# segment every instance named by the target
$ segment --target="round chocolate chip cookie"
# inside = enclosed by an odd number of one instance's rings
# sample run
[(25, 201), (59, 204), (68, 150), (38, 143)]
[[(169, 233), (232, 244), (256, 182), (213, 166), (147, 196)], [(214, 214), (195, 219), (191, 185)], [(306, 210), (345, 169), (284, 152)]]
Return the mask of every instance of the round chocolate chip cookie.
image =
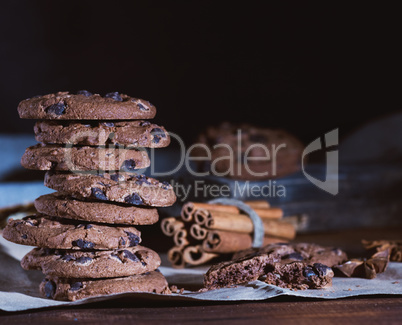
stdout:
[(108, 278), (130, 276), (136, 274), (141, 274), (155, 270), (160, 266), (161, 260), (157, 253), (150, 249), (139, 245), (137, 246), (118, 250), (98, 251), (57, 250), (42, 248), (35, 248), (23, 257), (20, 265), (26, 270), (38, 269), (47, 275), (69, 278)]
[(153, 208), (141, 208), (124, 204), (104, 202), (100, 202), (82, 201), (56, 193), (44, 195), (36, 199), (34, 203), (37, 211), (44, 214), (57, 217), (91, 222), (95, 222), (113, 224), (140, 225), (150, 225), (156, 223), (159, 218), (157, 209)]
[(55, 218), (38, 215), (15, 220), (11, 219), (8, 223), (3, 232), (3, 237), (12, 242), (19, 244), (49, 248), (60, 249), (70, 249), (87, 250), (91, 249), (98, 250), (106, 250), (131, 247), (136, 246), (141, 242), (141, 234), (135, 227), (113, 226), (109, 226), (87, 223), (83, 224), (73, 220)]
[(246, 180), (257, 180), (281, 177), (295, 172), (300, 170), (302, 153), (304, 146), (298, 139), (284, 130), (276, 129), (260, 128), (246, 124), (238, 125), (224, 123), (217, 127), (210, 127), (202, 134), (198, 138), (197, 142), (198, 144), (193, 151), (195, 157), (208, 157), (210, 153), (211, 160), (204, 159), (198, 163), (199, 170), (205, 172), (209, 172), (214, 175)]
[(98, 122), (92, 121), (84, 124), (74, 121), (55, 121), (43, 120), (36, 123), (34, 129), (37, 142), (49, 144), (65, 144), (97, 146), (102, 146), (110, 144), (134, 147), (140, 147), (159, 148), (168, 146), (170, 142), (170, 136), (164, 128), (155, 124), (152, 124), (148, 121), (128, 121)]
[(166, 278), (157, 270), (143, 274), (125, 277), (106, 279), (77, 279), (61, 278), (53, 276), (47, 276), (40, 285), (40, 292), (43, 297), (51, 298), (56, 300), (73, 301), (90, 297), (124, 293), (130, 293), (143, 292), (163, 294), (171, 294)]
[(95, 170), (112, 171), (118, 170), (131, 171), (148, 167), (150, 164), (150, 160), (145, 150), (132, 149), (91, 147), (87, 146), (79, 147), (63, 147), (55, 145), (44, 145), (39, 144), (27, 148), (21, 160), (22, 166), (28, 169), (41, 170), (81, 171), (91, 171)]
[(72, 173), (46, 172), (44, 185), (58, 191), (63, 194), (72, 196), (79, 199), (95, 199), (105, 201), (121, 202), (132, 205), (161, 207), (170, 206), (175, 202), (176, 196), (173, 188), (168, 182), (159, 182), (158, 180), (141, 175), (131, 173), (99, 174), (97, 175)]
[(29, 119), (86, 120), (120, 120), (143, 119), (152, 119), (156, 113), (156, 109), (152, 104), (147, 101), (116, 92), (109, 93), (103, 96), (85, 91), (80, 91), (76, 94), (72, 94), (68, 92), (61, 92), (35, 97), (21, 101), (18, 107), (18, 111), (20, 118)]

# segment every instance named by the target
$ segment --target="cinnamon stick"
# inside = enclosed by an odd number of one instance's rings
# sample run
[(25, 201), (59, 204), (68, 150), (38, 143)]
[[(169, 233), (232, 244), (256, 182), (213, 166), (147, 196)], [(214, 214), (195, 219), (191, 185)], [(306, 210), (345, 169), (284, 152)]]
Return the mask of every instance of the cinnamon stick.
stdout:
[[(227, 214), (230, 216), (232, 216), (240, 214), (240, 211), (236, 208), (237, 212), (231, 212), (232, 209), (224, 210), (220, 211), (211, 209), (209, 210), (202, 208), (196, 210), (193, 214), (193, 221), (202, 226), (206, 224), (209, 217), (210, 212), (218, 212)], [(279, 208), (256, 208), (254, 210), (261, 219), (281, 219), (283, 215), (283, 210)]]
[(197, 209), (193, 215), (194, 222), (201, 226), (203, 226), (205, 223), (208, 217), (209, 213), (209, 211), (205, 209), (201, 208), (202, 209)]
[[(209, 203), (197, 202), (188, 202), (183, 205), (182, 209), (181, 216), (184, 221), (189, 222), (193, 220), (195, 211), (201, 209), (219, 211), (235, 213), (240, 213), (239, 209), (235, 206), (226, 205)], [(263, 200), (257, 200), (255, 201), (245, 201), (244, 203), (248, 204), (251, 208), (256, 209), (261, 209), (263, 210), (271, 208), (268, 202)], [(278, 212), (275, 210), (274, 214)]]
[(203, 252), (201, 244), (196, 246), (189, 246), (183, 249), (183, 260), (187, 263), (193, 265), (198, 265), (203, 264), (218, 256), (218, 254), (210, 253), (204, 251)]
[(263, 200), (257, 200), (253, 201), (244, 201), (244, 203), (245, 203), (250, 206), (250, 207), (254, 209), (259, 208), (270, 208), (270, 204), (267, 201)]
[(254, 210), (261, 219), (281, 219), (283, 216), (283, 210), (280, 208), (254, 208)]
[(188, 222), (192, 221), (193, 219), (193, 215), (195, 210), (193, 204), (193, 202), (189, 202), (185, 204), (184, 204), (181, 211), (181, 216), (183, 221)]
[(237, 213), (238, 212), (238, 208), (234, 206), (223, 205), (219, 204), (213, 204), (198, 202), (188, 202), (182, 206), (182, 213), (181, 215), (183, 220), (189, 222), (193, 220), (194, 214), (197, 210), (202, 209), (209, 210), (224, 211), (228, 212)]
[(182, 268), (185, 266), (185, 262), (183, 258), (183, 248), (174, 246), (168, 251), (167, 255), (168, 259), (174, 268)]
[[(232, 232), (228, 231), (213, 230), (208, 232), (207, 238), (203, 241), (202, 246), (203, 250), (207, 252), (224, 254), (229, 253), (233, 253), (238, 251), (247, 249), (252, 247), (252, 236), (248, 234)], [(288, 240), (283, 238), (275, 237), (269, 237), (265, 236), (263, 244), (264, 246), (269, 244), (281, 242), (287, 242)]]
[(184, 228), (184, 224), (182, 221), (178, 220), (178, 217), (170, 217), (162, 219), (161, 224), (161, 229), (162, 231), (165, 235), (170, 237), (174, 235), (179, 229)]
[[(247, 233), (249, 234), (253, 232), (253, 224), (250, 218), (243, 214), (239, 214), (225, 213), (211, 210), (205, 223), (205, 227), (208, 229), (221, 230), (243, 233)], [(287, 222), (282, 220), (278, 220), (262, 219), (264, 227), (264, 231), (265, 235), (273, 236), (288, 239), (293, 239), (295, 236), (295, 229), (293, 225)]]
[(176, 246), (181, 247), (183, 247), (189, 244), (189, 242), (187, 238), (187, 230), (185, 229), (180, 229), (174, 233), (173, 240)]
[(208, 232), (207, 229), (206, 229), (202, 227), (198, 224), (192, 224), (190, 228), (190, 234), (194, 239), (198, 240), (202, 240), (206, 238)]

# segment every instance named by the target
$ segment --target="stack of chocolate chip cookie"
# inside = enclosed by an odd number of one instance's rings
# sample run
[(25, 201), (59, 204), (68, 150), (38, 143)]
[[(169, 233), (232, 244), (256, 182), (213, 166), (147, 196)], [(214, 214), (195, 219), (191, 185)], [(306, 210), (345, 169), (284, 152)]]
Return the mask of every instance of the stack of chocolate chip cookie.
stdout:
[(25, 270), (40, 269), (46, 276), (40, 286), (41, 295), (60, 300), (75, 300), (92, 296), (125, 292), (147, 292), (168, 293), (169, 289), (165, 278), (157, 269), (160, 264), (160, 258), (156, 252), (140, 245), (142, 234), (133, 226), (154, 224), (158, 219), (157, 207), (171, 206), (176, 199), (172, 186), (142, 175), (140, 170), (151, 165), (146, 149), (164, 147), (170, 143), (169, 135), (164, 128), (144, 120), (153, 118), (156, 113), (155, 107), (148, 102), (115, 92), (102, 96), (84, 91), (74, 94), (62, 92), (24, 100), (19, 104), (18, 111), (21, 118), (39, 119), (35, 126), (36, 138), (40, 143), (27, 149), (21, 160), (22, 165), (29, 169), (46, 170), (45, 185), (58, 192), (39, 197), (34, 203), (39, 214), (19, 220), (10, 220), (3, 234), (4, 238), (20, 244), (39, 246), (26, 255), (20, 263)]

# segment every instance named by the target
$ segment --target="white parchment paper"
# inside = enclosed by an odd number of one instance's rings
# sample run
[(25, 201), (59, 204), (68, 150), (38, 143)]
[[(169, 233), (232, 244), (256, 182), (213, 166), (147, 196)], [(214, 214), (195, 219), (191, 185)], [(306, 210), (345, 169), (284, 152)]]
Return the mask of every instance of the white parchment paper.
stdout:
[[(20, 311), (32, 309), (60, 306), (82, 305), (92, 302), (101, 301), (125, 297), (127, 299), (139, 299), (159, 300), (163, 299), (176, 300), (232, 301), (242, 301), (263, 300), (282, 295), (313, 298), (333, 299), (361, 295), (387, 294), (392, 295), (402, 294), (402, 263), (390, 263), (386, 271), (373, 280), (355, 278), (334, 278), (332, 288), (316, 290), (293, 290), (280, 288), (257, 281), (234, 288), (227, 288), (202, 292), (185, 290), (183, 294), (164, 295), (145, 293), (128, 293), (90, 298), (72, 302), (64, 302), (40, 298), (38, 294), (39, 284), (45, 275), (38, 271), (25, 271), (20, 266), (20, 258), (32, 248), (7, 242), (0, 235), (0, 309), (7, 311)], [(161, 266), (160, 270), (166, 277), (170, 285), (176, 285), (180, 288), (202, 288), (203, 274), (209, 267), (182, 269), (175, 269), (168, 266)]]

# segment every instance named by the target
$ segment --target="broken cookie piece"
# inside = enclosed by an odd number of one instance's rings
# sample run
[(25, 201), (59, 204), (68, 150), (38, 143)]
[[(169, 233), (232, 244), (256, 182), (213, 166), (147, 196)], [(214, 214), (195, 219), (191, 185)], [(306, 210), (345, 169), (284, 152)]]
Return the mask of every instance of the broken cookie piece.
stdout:
[[(256, 249), (249, 249), (244, 252), (239, 252), (232, 261), (222, 262), (211, 267), (204, 276), (204, 285), (206, 289), (214, 289), (241, 284), (260, 279), (270, 284), (285, 288), (304, 289), (313, 289), (331, 286), (334, 274), (331, 267), (341, 263), (346, 260), (347, 256), (343, 251), (329, 247), (324, 247), (313, 244), (272, 244)], [(330, 263), (329, 267), (321, 262)]]
[(273, 270), (267, 273), (264, 281), (269, 284), (275, 285), (284, 288), (299, 289), (303, 290), (306, 289), (317, 289), (331, 286), (334, 274), (331, 268), (320, 263), (315, 263), (311, 266), (310, 266), (303, 262), (297, 261), (285, 263), (275, 263)]

